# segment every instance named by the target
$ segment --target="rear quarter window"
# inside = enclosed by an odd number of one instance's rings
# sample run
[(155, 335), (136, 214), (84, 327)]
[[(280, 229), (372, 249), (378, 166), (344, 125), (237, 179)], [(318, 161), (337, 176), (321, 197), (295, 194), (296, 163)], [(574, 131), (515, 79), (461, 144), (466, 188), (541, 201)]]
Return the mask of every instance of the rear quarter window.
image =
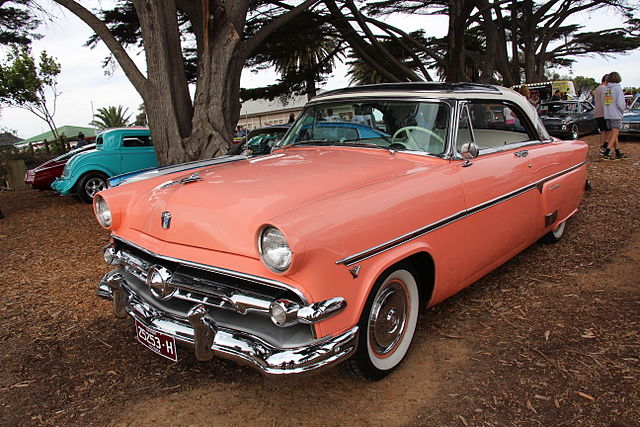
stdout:
[(144, 147), (153, 146), (151, 138), (149, 135), (145, 135), (141, 136), (127, 136), (123, 138), (123, 147)]

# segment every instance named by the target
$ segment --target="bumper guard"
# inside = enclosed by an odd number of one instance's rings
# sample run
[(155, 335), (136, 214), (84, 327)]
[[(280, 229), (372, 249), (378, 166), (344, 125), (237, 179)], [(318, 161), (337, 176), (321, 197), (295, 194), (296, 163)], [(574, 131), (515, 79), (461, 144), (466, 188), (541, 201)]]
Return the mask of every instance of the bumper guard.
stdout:
[(266, 374), (281, 374), (302, 373), (332, 366), (347, 358), (356, 350), (359, 332), (357, 326), (337, 336), (332, 336), (305, 346), (294, 348), (278, 348), (251, 334), (216, 325), (208, 313), (207, 307), (202, 304), (195, 304), (189, 311), (185, 320), (174, 318), (154, 308), (127, 286), (123, 276), (118, 273), (107, 273), (98, 286), (98, 295), (113, 302), (113, 314), (119, 318), (124, 318), (128, 315), (149, 327), (174, 337), (177, 342), (194, 349), (197, 359), (205, 361), (217, 356), (246, 364)]

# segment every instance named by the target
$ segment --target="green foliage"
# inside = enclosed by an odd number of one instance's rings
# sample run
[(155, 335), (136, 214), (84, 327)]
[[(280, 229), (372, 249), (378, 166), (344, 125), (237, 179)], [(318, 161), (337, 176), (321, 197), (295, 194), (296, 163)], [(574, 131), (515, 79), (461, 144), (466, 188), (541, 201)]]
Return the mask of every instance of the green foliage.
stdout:
[(599, 86), (599, 80), (597, 81), (591, 77), (577, 76), (573, 78), (574, 85), (577, 92), (589, 92), (593, 90)]
[[(61, 67), (55, 58), (48, 56), (45, 50), (41, 52), (38, 65), (32, 55), (31, 50), (28, 46), (12, 45), (5, 62), (0, 64), (0, 106), (24, 108), (43, 120), (48, 124), (52, 132), (57, 136), (53, 119), (55, 112), (55, 102), (58, 95), (57, 88), (57, 77), (61, 71)], [(53, 98), (51, 109), (48, 104), (48, 94)]]
[[(388, 38), (380, 41), (380, 45), (390, 52), (405, 66), (419, 73), (419, 62), (414, 58), (418, 57), (423, 63), (428, 63), (429, 59), (413, 44), (403, 38), (397, 40)], [(352, 84), (359, 85), (386, 83), (390, 81), (378, 72), (364, 60), (353, 53), (349, 55), (350, 61), (347, 62), (349, 69), (347, 73)], [(408, 36), (424, 45), (430, 43), (422, 30), (408, 34)]]
[(111, 106), (98, 108), (98, 112), (94, 115), (94, 120), (89, 123), (90, 125), (102, 130), (112, 128), (126, 127), (132, 125), (130, 120), (131, 114), (127, 114), (128, 108), (124, 108), (120, 105), (118, 106)]
[(38, 39), (42, 36), (33, 32), (41, 22), (32, 15), (32, 10), (26, 8), (33, 3), (29, 0), (14, 0), (12, 1), (2, 1), (0, 9), (0, 45), (19, 44), (27, 45), (31, 43), (32, 39)]

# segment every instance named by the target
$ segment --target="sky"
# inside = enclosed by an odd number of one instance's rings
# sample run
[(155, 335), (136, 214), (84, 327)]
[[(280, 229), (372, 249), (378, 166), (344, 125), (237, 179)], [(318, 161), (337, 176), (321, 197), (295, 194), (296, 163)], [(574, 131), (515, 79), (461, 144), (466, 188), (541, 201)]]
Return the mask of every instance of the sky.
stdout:
[[(73, 15), (57, 6), (51, 6), (50, 13), (58, 18), (40, 27), (39, 32), (45, 37), (34, 42), (32, 48), (36, 57), (43, 49), (61, 63), (62, 71), (58, 78), (59, 95), (54, 119), (57, 127), (65, 125), (88, 126), (97, 108), (122, 105), (127, 108), (133, 120), (142, 101), (119, 67), (107, 76), (101, 64), (109, 52), (102, 43), (93, 50), (83, 46), (92, 33), (88, 26)], [(631, 54), (606, 57), (596, 56), (589, 58), (581, 57), (571, 68), (559, 69), (558, 73), (591, 77), (598, 81), (606, 73), (616, 70), (623, 76), (623, 86), (640, 87), (640, 49)], [(15, 108), (3, 108), (0, 112), (0, 127), (14, 131), (22, 138), (27, 138), (49, 130), (46, 123), (28, 111)], [(388, 21), (408, 31), (420, 28), (428, 28), (428, 34), (440, 36), (446, 33), (447, 22), (445, 17), (405, 16), (392, 16)], [(584, 25), (591, 31), (607, 26), (614, 26), (622, 20), (616, 14), (582, 14), (574, 22)], [(258, 87), (275, 82), (275, 74), (267, 70), (256, 74), (245, 69), (242, 78), (243, 87)], [(347, 66), (339, 65), (323, 89), (334, 89), (350, 85), (346, 75)], [(133, 49), (130, 54), (141, 70), (145, 70), (144, 55)]]

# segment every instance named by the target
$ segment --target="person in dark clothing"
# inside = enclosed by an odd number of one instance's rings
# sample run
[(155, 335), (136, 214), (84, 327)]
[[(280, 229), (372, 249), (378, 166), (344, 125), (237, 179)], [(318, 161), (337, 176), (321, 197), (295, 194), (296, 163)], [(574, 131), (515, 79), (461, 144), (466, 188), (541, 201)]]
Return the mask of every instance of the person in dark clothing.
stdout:
[(89, 143), (85, 138), (84, 134), (81, 131), (78, 135), (78, 140), (76, 144), (75, 148), (79, 148), (83, 146), (88, 145)]

